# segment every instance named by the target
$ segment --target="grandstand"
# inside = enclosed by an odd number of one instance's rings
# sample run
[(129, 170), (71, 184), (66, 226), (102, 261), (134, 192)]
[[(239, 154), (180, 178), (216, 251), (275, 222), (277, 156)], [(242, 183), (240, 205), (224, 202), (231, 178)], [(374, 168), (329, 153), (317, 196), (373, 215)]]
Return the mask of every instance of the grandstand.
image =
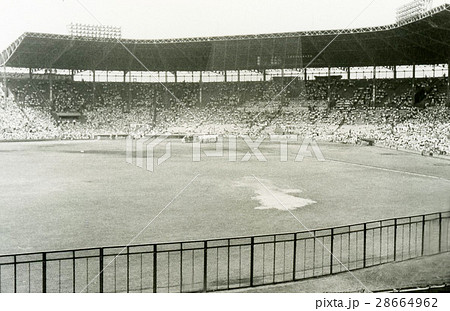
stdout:
[[(0, 254), (0, 291), (95, 291), (100, 292), (217, 291), (288, 282), (344, 272), (337, 259), (323, 251), (316, 253), (316, 235), (330, 249), (340, 243), (340, 260), (355, 270), (449, 251), (448, 166), (450, 151), (450, 6), (446, 4), (389, 25), (363, 28), (231, 36), (141, 40), (122, 39), (120, 28), (113, 28), (117, 37), (105, 35), (89, 36), (73, 31), (68, 35), (26, 32), (1, 53), (2, 75), (0, 93), (0, 154), (5, 157), (5, 176), (14, 185), (4, 199), (11, 219), (17, 219), (14, 197), (19, 188), (26, 193), (20, 215), (36, 215), (35, 204), (54, 216), (63, 205), (76, 220), (89, 228), (85, 213), (99, 213), (99, 219), (107, 215), (116, 226), (123, 227), (124, 220), (136, 223), (149, 205), (163, 202), (169, 185), (177, 185), (194, 166), (186, 156), (191, 151), (185, 142), (192, 143), (199, 134), (217, 143), (217, 138), (289, 136), (308, 138), (321, 143), (330, 157), (326, 163), (337, 166), (325, 168), (309, 161), (303, 168), (306, 185), (318, 199), (306, 201), (321, 207), (319, 211), (307, 210), (315, 230), (312, 239), (305, 231), (291, 230), (282, 216), (275, 215), (276, 225), (241, 209), (240, 197), (259, 198), (262, 191), (244, 177), (237, 182), (232, 174), (253, 174), (254, 162), (241, 170), (212, 160), (199, 169), (213, 175), (185, 204), (196, 209), (191, 217), (179, 211), (174, 221), (185, 233), (167, 233), (167, 223), (157, 228), (148, 244), (119, 247), (106, 247), (97, 244), (125, 245), (126, 228), (117, 233), (107, 223), (104, 230), (85, 228), (87, 238), (73, 236), (80, 228), (66, 219), (59, 219), (61, 226), (73, 225), (74, 230), (52, 239), (39, 231), (39, 242), (23, 254), (16, 254), (15, 246), (5, 242)], [(152, 203), (142, 202), (148, 194), (146, 175), (120, 167), (116, 155), (123, 155), (124, 137), (140, 141), (160, 135), (169, 136), (179, 152), (167, 175), (158, 175), (151, 181)], [(295, 199), (289, 181), (299, 187), (297, 168), (291, 163), (286, 169), (276, 165), (264, 167), (263, 171), (287, 187), (276, 191)], [(126, 278), (110, 271), (112, 279), (103, 279), (103, 261), (118, 256), (118, 271), (126, 271)], [(251, 225), (247, 231), (235, 216), (244, 213), (263, 226)], [(22, 167), (13, 172), (14, 155), (20, 152), (27, 177), (20, 177)], [(145, 257), (151, 265), (151, 280), (142, 277)], [(192, 265), (192, 277), (185, 285), (183, 269)], [(279, 146), (273, 143), (263, 145), (272, 157)], [(197, 195), (210, 192), (221, 203), (214, 207), (212, 199)], [(38, 190), (27, 192), (27, 178), (33, 179)], [(98, 273), (101, 277), (92, 284), (83, 279)], [(43, 176), (50, 175), (48, 197), (40, 187), (48, 186)], [(222, 216), (234, 225), (216, 226)], [(42, 149), (55, 163), (43, 163)], [(91, 241), (105, 232), (110, 234), (107, 240)], [(227, 274), (218, 268), (228, 259)], [(203, 223), (218, 227), (217, 232), (203, 227)], [(295, 232), (269, 235), (260, 227), (275, 232)], [(386, 197), (399, 195), (391, 206)], [(106, 195), (122, 194), (115, 202)], [(274, 258), (267, 259), (266, 243)], [(332, 208), (337, 219), (327, 219)], [(57, 238), (69, 241), (69, 250)], [(269, 264), (274, 268), (268, 275), (265, 270)], [(174, 264), (181, 269), (172, 274)], [(328, 177), (329, 171), (336, 172), (336, 176)], [(264, 204), (253, 209), (268, 209)], [(8, 227), (6, 236), (15, 232)], [(69, 193), (70, 199), (57, 192)], [(222, 238), (234, 234), (241, 237)], [(170, 276), (160, 278), (167, 271)]]
[[(264, 134), (273, 130), (275, 120), (284, 127), (284, 131), (296, 131), (300, 134), (317, 135), (316, 125), (324, 124), (325, 131), (331, 132), (330, 123), (347, 125), (347, 133), (339, 133), (330, 138), (320, 134), (321, 139), (337, 141), (350, 132), (348, 126), (365, 125), (374, 128), (382, 123), (376, 116), (392, 113), (401, 127), (410, 121), (401, 116), (417, 108), (429, 107), (426, 116), (439, 116), (439, 131), (449, 131), (445, 125), (449, 110), (439, 108), (450, 104), (449, 59), (448, 5), (443, 5), (397, 24), (369, 28), (221, 37), (154, 40), (130, 40), (105, 37), (84, 37), (79, 34), (63, 35), (36, 33), (25, 33), (1, 53), (4, 70), (2, 88), (7, 98), (10, 93), (14, 100), (4, 104), (3, 110), (23, 111), (16, 116), (24, 120), (3, 124), (2, 139), (68, 138), (87, 139), (100, 135), (125, 135), (131, 133), (130, 124), (146, 124), (146, 129), (141, 135), (163, 133), (197, 132), (221, 134)], [(379, 144), (392, 146), (393, 137), (387, 138), (393, 120), (385, 120), (383, 128), (360, 134), (379, 140)], [(413, 150), (434, 149), (441, 153), (448, 153), (448, 142), (445, 133), (436, 146), (431, 138), (420, 141)], [(44, 121), (35, 127), (27, 120), (36, 114)], [(402, 143), (400, 147), (408, 149), (413, 142)], [(200, 117), (194, 120), (189, 112), (189, 108)], [(358, 141), (357, 136), (351, 134), (347, 141)], [(300, 112), (300, 116), (296, 121), (291, 115)], [(395, 135), (405, 136), (401, 130), (396, 130)], [(303, 109), (312, 107), (319, 108), (311, 112)], [(253, 121), (255, 110), (260, 116)], [(323, 108), (334, 108), (323, 112), (319, 110)], [(25, 106), (30, 116), (23, 113)]]

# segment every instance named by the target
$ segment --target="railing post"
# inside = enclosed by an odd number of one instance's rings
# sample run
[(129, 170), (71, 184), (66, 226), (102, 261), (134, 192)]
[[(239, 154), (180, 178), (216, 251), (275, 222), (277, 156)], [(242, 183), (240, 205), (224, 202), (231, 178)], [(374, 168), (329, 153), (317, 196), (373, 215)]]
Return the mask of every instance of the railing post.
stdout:
[(126, 292), (129, 293), (130, 287), (130, 278), (129, 259), (129, 246), (127, 246), (126, 249), (127, 268), (126, 275), (127, 273), (126, 288)]
[(72, 288), (74, 294), (76, 291), (76, 266), (75, 255), (75, 251), (72, 251), (72, 265), (73, 263), (72, 276), (73, 281)]
[(104, 276), (103, 271), (103, 262), (104, 250), (105, 249), (101, 248), (99, 250), (99, 292), (102, 293), (103, 293)]
[(46, 255), (45, 251), (42, 255), (42, 292), (45, 293), (47, 292), (47, 274), (46, 259)]
[(251, 251), (250, 258), (250, 287), (253, 287), (254, 269), (254, 237), (251, 237), (251, 246), (250, 253)]
[[(296, 270), (297, 250), (297, 233), (294, 233), (294, 237), (293, 254), (293, 279), (295, 282), (296, 278)], [(263, 259), (264, 261), (264, 258)]]
[(228, 238), (227, 241), (227, 289), (230, 289), (230, 238)]
[(180, 293), (184, 292), (183, 291), (183, 243), (180, 243)]
[(17, 260), (16, 255), (13, 256), (14, 262), (14, 293), (18, 292), (17, 291)]
[(367, 238), (367, 225), (368, 224), (364, 223), (363, 246), (363, 266), (365, 269), (366, 265), (366, 254)]
[(442, 213), (439, 213), (439, 233), (438, 244), (439, 242), (438, 247), (438, 253), (441, 253), (441, 249), (442, 237), (441, 238), (442, 232)]
[(425, 238), (425, 215), (423, 215), (422, 218), (422, 239), (421, 256), (425, 255), (424, 254)]
[(333, 274), (333, 263), (334, 245), (334, 228), (332, 228), (331, 231), (330, 240), (331, 238), (330, 245), (330, 274)]
[(394, 219), (394, 240), (393, 249), (394, 261), (396, 261), (397, 244), (397, 219), (398, 218)]
[(204, 264), (203, 271), (204, 275), (203, 280), (203, 292), (206, 292), (207, 290), (207, 241), (204, 241)]
[(157, 293), (157, 244), (154, 244), (153, 247), (153, 293)]

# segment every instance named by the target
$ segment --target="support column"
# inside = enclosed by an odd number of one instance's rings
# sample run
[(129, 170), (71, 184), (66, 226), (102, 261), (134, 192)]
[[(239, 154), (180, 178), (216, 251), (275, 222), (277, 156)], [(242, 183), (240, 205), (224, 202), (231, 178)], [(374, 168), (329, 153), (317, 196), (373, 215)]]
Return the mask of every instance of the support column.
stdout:
[(374, 107), (376, 104), (376, 66), (373, 66), (373, 86), (372, 103)]
[(156, 96), (154, 96), (153, 99), (153, 110), (152, 127), (154, 128), (156, 126), (157, 118), (157, 103)]
[(393, 67), (394, 80), (398, 79), (397, 78), (397, 67), (395, 64)]
[(169, 99), (168, 92), (167, 86), (168, 88), (167, 82), (168, 84), (168, 71), (165, 71), (166, 88), (165, 86), (163, 89), (163, 106), (167, 108), (167, 106), (168, 108), (170, 103)]
[(29, 78), (31, 81), (32, 77), (32, 68), (29, 68)]
[(416, 75), (416, 65), (414, 64), (413, 63), (412, 72), (413, 70), (412, 75), (413, 75), (412, 79), (412, 83), (411, 87), (412, 91), (411, 90), (412, 97), (411, 104), (414, 105), (415, 101), (415, 94), (416, 90), (415, 85), (416, 85), (415, 81)]
[(92, 69), (93, 75), (93, 82), (92, 95), (93, 103), (94, 105), (96, 101), (95, 94), (95, 90), (96, 84), (95, 86), (96, 78), (96, 73), (95, 68), (93, 71)]
[[(286, 96), (286, 91), (283, 91), (280, 95), (281, 104), (284, 105)], [(282, 68), (281, 71), (281, 84), (282, 84), (281, 86), (283, 90), (284, 88), (284, 68)]]
[(224, 73), (224, 82), (227, 82), (227, 70), (225, 70)]
[(200, 84), (199, 91), (199, 102), (201, 106), (203, 103), (202, 92), (203, 82), (202, 75), (202, 71), (200, 71), (199, 74), (199, 86)]
[(131, 71), (129, 71), (129, 75), (128, 92), (128, 108), (127, 110), (129, 113), (131, 109), (132, 97), (131, 87), (132, 79)]
[(51, 107), (54, 108), (53, 105), (53, 88), (52, 69), (50, 69), (49, 72), (48, 76), (49, 82), (49, 99)]
[(448, 64), (447, 81), (447, 107), (450, 107), (450, 60), (449, 58)]
[(176, 80), (178, 80), (177, 77), (177, 71), (174, 71), (174, 75), (175, 83), (179, 82)]
[(331, 103), (331, 87), (330, 83), (331, 73), (331, 67), (328, 67), (327, 83), (328, 97), (328, 103), (329, 107)]
[(238, 80), (237, 89), (237, 95), (238, 105), (240, 102), (240, 84), (241, 80), (240, 71), (238, 68), (237, 73), (237, 82)]
[(72, 68), (71, 73), (71, 80), (73, 83), (74, 79), (74, 71)]
[[(129, 110), (129, 103), (124, 101), (123, 107), (122, 108), (124, 112), (130, 111)], [(126, 73), (128, 72), (124, 71), (123, 72), (123, 85), (125, 89), (126, 83)]]
[(305, 68), (303, 69), (304, 73), (304, 80), (306, 83), (307, 79), (307, 68)]
[(263, 73), (263, 80), (265, 83), (266, 79), (266, 71), (264, 68)]
[(347, 67), (347, 79), (350, 80), (351, 78), (351, 67)]

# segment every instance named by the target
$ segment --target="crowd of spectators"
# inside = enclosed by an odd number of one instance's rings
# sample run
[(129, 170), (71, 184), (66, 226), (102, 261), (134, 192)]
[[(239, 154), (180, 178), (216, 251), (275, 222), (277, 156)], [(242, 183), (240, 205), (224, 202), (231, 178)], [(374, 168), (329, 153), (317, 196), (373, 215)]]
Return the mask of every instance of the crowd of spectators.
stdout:
[(52, 139), (59, 138), (59, 130), (54, 119), (51, 114), (42, 109), (19, 105), (18, 103), (11, 99), (0, 99), (0, 140), (21, 140)]
[[(446, 106), (445, 79), (417, 79), (416, 87), (425, 90), (424, 110), (412, 106), (411, 80), (376, 80), (376, 101), (373, 105), (373, 86), (371, 80), (332, 80), (322, 79), (293, 83), (279, 96), (284, 86), (279, 81), (261, 82), (195, 83), (170, 83), (166, 85), (137, 83), (96, 83), (95, 87), (89, 82), (52, 81), (52, 103), (49, 99), (48, 81), (22, 79), (9, 83), (15, 98), (2, 99), (0, 105), (0, 140), (29, 139), (92, 139), (97, 135), (130, 134), (136, 137), (152, 134), (179, 134), (207, 133), (223, 135), (266, 135), (276, 132), (309, 136), (322, 140), (346, 143), (357, 143), (364, 139), (372, 140), (380, 146), (413, 150), (438, 154), (450, 154), (450, 119), (449, 110)], [(79, 117), (65, 118), (58, 116), (60, 112), (78, 113)], [(329, 97), (332, 97), (333, 106), (329, 105)]]
[(281, 128), (285, 134), (298, 134), (305, 137), (311, 137), (317, 140), (354, 144), (370, 141), (373, 141), (376, 145), (395, 149), (412, 150), (429, 154), (435, 154), (446, 155), (450, 154), (450, 113), (449, 108), (442, 106), (434, 106), (423, 109), (409, 107), (391, 108), (387, 107), (351, 108), (333, 109), (332, 111), (322, 110), (309, 111), (306, 109), (298, 114), (286, 113), (279, 116), (269, 131), (272, 132), (274, 128)]

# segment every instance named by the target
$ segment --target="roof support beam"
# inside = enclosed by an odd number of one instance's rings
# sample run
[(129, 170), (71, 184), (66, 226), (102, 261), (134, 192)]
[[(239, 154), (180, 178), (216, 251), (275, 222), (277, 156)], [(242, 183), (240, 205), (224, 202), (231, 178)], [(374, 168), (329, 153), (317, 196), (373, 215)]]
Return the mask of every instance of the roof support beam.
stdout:
[(374, 57), (372, 53), (361, 43), (359, 39), (356, 35), (352, 35), (352, 36), (354, 40), (361, 49), (366, 55), (371, 62), (374, 63)]
[[(308, 38), (309, 42), (314, 48), (315, 49), (314, 54), (314, 58), (317, 54), (317, 58), (315, 59), (315, 63), (321, 57), (326, 62), (324, 63), (328, 64), (330, 63), (323, 50), (323, 47), (320, 47), (318, 46), (313, 38)], [(314, 65), (314, 62), (312, 62), (308, 65)]]
[(51, 68), (55, 68), (55, 63), (67, 52), (72, 49), (74, 45), (74, 41), (73, 40), (69, 42), (58, 54), (54, 55), (50, 61), (49, 66)]
[[(432, 49), (428, 47), (427, 46), (426, 42), (421, 42), (414, 40), (409, 39), (406, 35), (402, 39), (408, 42), (412, 45), (416, 47), (418, 49), (425, 50), (431, 55), (441, 54), (442, 55), (439, 50)], [(415, 54), (415, 57), (414, 62), (417, 62), (417, 57)], [(415, 37), (415, 39), (418, 39), (418, 37)], [(425, 38), (424, 41), (426, 40)], [(430, 39), (431, 41), (431, 38)]]
[(2, 65), (6, 65), (6, 64), (11, 57), (17, 49), (23, 40), (25, 38), (26, 34), (24, 34), (21, 36), (15, 41), (5, 50), (1, 53), (0, 57), (1, 63)]

